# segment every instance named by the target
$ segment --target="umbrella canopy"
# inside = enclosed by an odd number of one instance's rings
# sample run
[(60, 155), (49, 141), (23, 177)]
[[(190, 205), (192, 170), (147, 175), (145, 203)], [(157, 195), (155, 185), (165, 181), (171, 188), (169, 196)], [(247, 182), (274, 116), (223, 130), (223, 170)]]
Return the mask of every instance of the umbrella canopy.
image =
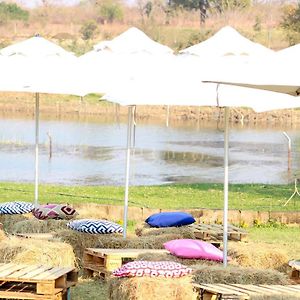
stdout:
[(169, 65), (175, 56), (172, 54), (173, 50), (166, 46), (159, 44), (151, 39), (141, 31), (136, 28), (132, 28), (110, 41), (104, 41), (95, 46), (93, 50), (79, 57), (80, 68), (83, 73), (86, 74), (85, 88), (94, 93), (104, 93), (109, 90), (114, 89), (125, 80), (133, 77), (137, 77), (141, 74), (145, 73), (148, 69), (152, 68), (152, 64), (156, 64), (159, 62), (164, 62)]
[[(300, 65), (300, 61), (286, 52), (286, 55), (283, 53), (279, 55), (275, 55), (267, 59), (261, 60), (257, 60), (242, 64), (228, 65), (221, 68), (216, 72), (207, 72), (202, 78), (204, 82), (212, 82), (260, 89), (297, 96), (300, 94), (300, 79), (298, 73)], [(231, 71), (226, 73), (226, 69)]]
[(229, 26), (225, 26), (214, 35), (210, 38), (196, 45), (192, 46), (180, 51), (180, 53), (185, 54), (191, 54), (199, 56), (205, 59), (226, 56), (263, 56), (272, 54), (274, 52), (272, 50), (267, 48), (260, 44), (251, 41), (243, 36), (233, 28)]
[(169, 54), (173, 53), (172, 49), (159, 43), (154, 41), (150, 38), (142, 31), (134, 27), (132, 27), (126, 31), (110, 41), (103, 41), (93, 47), (95, 51), (101, 51), (105, 50), (110, 51), (114, 53), (127, 53), (125, 54), (133, 53), (137, 53), (144, 52), (152, 54), (164, 54), (168, 53)]
[(4, 48), (0, 50), (0, 54), (5, 56), (20, 55), (26, 57), (50, 57), (54, 56), (63, 57), (76, 57), (72, 54), (61, 47), (45, 39), (40, 36), (35, 36), (28, 39), (11, 45)]

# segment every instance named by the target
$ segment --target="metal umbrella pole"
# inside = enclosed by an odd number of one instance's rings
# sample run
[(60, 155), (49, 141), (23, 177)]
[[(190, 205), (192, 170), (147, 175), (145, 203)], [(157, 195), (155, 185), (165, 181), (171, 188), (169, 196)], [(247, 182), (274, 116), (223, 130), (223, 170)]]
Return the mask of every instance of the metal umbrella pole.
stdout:
[(36, 99), (35, 106), (35, 177), (34, 196), (34, 204), (37, 205), (38, 205), (38, 199), (39, 191), (38, 193), (39, 175), (39, 93), (36, 93), (35, 96), (35, 101)]
[(125, 182), (125, 186), (124, 207), (124, 212), (123, 217), (124, 215), (123, 224), (123, 238), (125, 239), (127, 235), (127, 228), (128, 210), (128, 206), (129, 186), (130, 166), (130, 161), (132, 144), (133, 126), (133, 106), (129, 106), (128, 109), (128, 113), (127, 134), (127, 142), (126, 159), (126, 163)]
[(228, 238), (228, 186), (229, 182), (228, 177), (228, 168), (229, 146), (229, 107), (225, 107), (225, 120), (224, 141), (224, 199), (223, 226), (223, 266), (227, 268), (227, 264)]

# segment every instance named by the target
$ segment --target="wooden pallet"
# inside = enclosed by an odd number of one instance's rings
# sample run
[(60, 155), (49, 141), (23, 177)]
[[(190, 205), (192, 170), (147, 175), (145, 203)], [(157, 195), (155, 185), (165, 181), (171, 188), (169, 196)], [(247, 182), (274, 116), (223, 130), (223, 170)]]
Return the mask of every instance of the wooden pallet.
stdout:
[(289, 297), (287, 296), (296, 297), (300, 297), (300, 285), (251, 285), (229, 284), (194, 284), (194, 290), (199, 294), (197, 299), (202, 300), (219, 300), (224, 299), (237, 300), (241, 300), (250, 299), (253, 297), (280, 296)]
[(290, 262), (288, 263), (291, 268), (290, 277), (290, 278), (298, 283), (300, 283), (300, 260), (290, 260), (292, 261), (288, 261)]
[(49, 267), (34, 265), (21, 265), (11, 263), (7, 264), (0, 264), (0, 299), (32, 299), (57, 300), (66, 298), (70, 287), (75, 285), (78, 280), (78, 271), (73, 267), (61, 268), (63, 267)]
[(124, 264), (131, 261), (135, 260), (139, 255), (146, 253), (155, 253), (159, 254), (170, 253), (166, 250), (154, 249), (106, 249), (92, 248), (88, 248), (84, 250), (83, 261), (83, 266), (84, 272), (86, 276), (92, 276), (96, 273), (104, 278), (108, 275), (110, 275), (112, 271), (120, 267)]
[[(222, 240), (223, 238), (223, 225), (215, 224), (191, 224), (193, 225), (189, 225), (193, 228), (196, 239), (199, 239), (207, 241), (215, 241)], [(241, 228), (232, 225), (228, 225), (228, 238), (229, 240), (240, 241), (244, 241), (247, 239), (247, 235), (248, 235), (247, 231)]]

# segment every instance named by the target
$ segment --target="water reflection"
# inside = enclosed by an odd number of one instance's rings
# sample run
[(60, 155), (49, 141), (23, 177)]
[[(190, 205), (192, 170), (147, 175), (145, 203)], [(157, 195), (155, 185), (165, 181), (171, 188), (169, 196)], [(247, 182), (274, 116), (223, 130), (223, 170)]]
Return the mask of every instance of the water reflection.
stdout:
[[(127, 129), (126, 124), (119, 124), (112, 122), (92, 122), (60, 121), (42, 120), (40, 126), (40, 173), (41, 181), (47, 183), (101, 185), (123, 185), (125, 173), (125, 150)], [(160, 184), (174, 182), (223, 182), (223, 132), (216, 127), (211, 126), (199, 128), (185, 125), (167, 128), (163, 125), (151, 124), (138, 124), (136, 131), (136, 147), (132, 156), (131, 184), (139, 185)], [(280, 129), (245, 129), (233, 128), (230, 132), (230, 182), (241, 183), (285, 183), (290, 179), (287, 170), (287, 146), (286, 141)], [(0, 119), (0, 181), (13, 181), (32, 182), (34, 178), (34, 120)], [(292, 169), (296, 171), (299, 167), (299, 158), (297, 152), (300, 146), (300, 134), (295, 130), (291, 130), (289, 134), (293, 140)], [(49, 142), (47, 133), (51, 133), (52, 141), (52, 158), (49, 160)], [(293, 176), (300, 175), (295, 171)]]

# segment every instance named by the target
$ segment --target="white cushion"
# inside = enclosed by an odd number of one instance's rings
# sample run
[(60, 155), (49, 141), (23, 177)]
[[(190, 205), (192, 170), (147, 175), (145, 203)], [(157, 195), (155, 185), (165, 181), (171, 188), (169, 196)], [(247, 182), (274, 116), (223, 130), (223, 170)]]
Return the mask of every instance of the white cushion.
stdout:
[(76, 230), (80, 232), (83, 232), (93, 234), (102, 234), (117, 233), (121, 233), (123, 232), (123, 228), (119, 225), (115, 223), (105, 220), (80, 219), (82, 220), (76, 220), (68, 223), (67, 226), (71, 229)]

